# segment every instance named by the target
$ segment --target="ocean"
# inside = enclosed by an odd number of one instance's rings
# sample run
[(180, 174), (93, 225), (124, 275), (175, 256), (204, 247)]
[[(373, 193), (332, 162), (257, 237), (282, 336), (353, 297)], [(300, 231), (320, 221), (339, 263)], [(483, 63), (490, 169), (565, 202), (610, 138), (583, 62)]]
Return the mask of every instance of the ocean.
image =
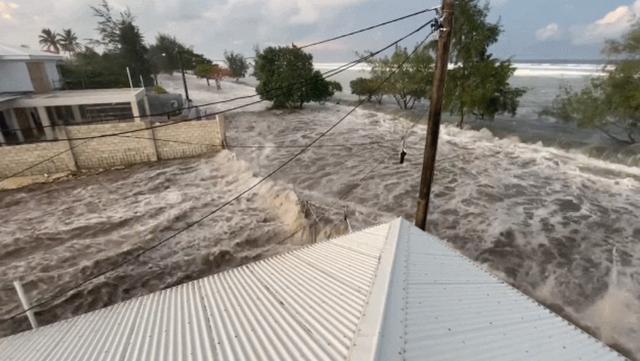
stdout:
[[(621, 164), (639, 166), (640, 162), (640, 146), (628, 146), (613, 141), (597, 130), (577, 128), (575, 124), (561, 122), (556, 119), (539, 115), (544, 108), (550, 106), (562, 87), (570, 87), (578, 91), (586, 86), (591, 79), (603, 76), (605, 64), (596, 62), (562, 61), (533, 61), (529, 62), (514, 62), (516, 70), (510, 82), (514, 86), (527, 88), (527, 92), (520, 100), (520, 106), (515, 117), (500, 115), (492, 120), (482, 120), (469, 117), (465, 120), (468, 127), (475, 130), (486, 129), (499, 138), (517, 137), (522, 142), (532, 144), (539, 143), (543, 145), (578, 152), (593, 157)], [(358, 98), (350, 93), (349, 82), (358, 77), (369, 77), (369, 65), (360, 65), (331, 78), (341, 83), (344, 91), (336, 96), (348, 100), (354, 100)], [(314, 68), (324, 71), (339, 67), (343, 63), (316, 63)], [(419, 115), (426, 115), (426, 103), (416, 104), (415, 112)], [(445, 114), (443, 121), (455, 124), (456, 119)], [(393, 100), (387, 96), (386, 105), (393, 106)]]

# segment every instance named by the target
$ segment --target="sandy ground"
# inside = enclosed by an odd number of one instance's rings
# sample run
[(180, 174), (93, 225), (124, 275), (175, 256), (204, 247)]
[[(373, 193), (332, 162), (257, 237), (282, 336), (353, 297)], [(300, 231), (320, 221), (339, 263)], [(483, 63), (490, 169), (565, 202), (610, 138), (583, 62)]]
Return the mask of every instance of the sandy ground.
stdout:
[[(445, 126), (442, 130), (429, 230), (452, 243), (468, 256), (488, 266), (495, 274), (589, 329), (605, 341), (640, 357), (640, 229), (636, 221), (640, 216), (640, 170), (542, 146), (523, 144), (516, 139), (497, 139), (487, 131), (459, 130)], [(4, 240), (0, 252), (0, 316), (18, 310), (10, 280), (23, 279), (30, 294), (42, 294), (103, 269), (124, 256), (186, 224), (266, 174), (299, 150), (277, 146), (305, 145), (350, 110), (347, 106), (330, 104), (310, 105), (298, 112), (266, 111), (267, 103), (227, 116), (228, 141), (232, 145), (260, 145), (264, 148), (233, 148), (214, 157), (161, 163), (105, 173), (98, 176), (0, 193)], [(309, 240), (308, 232), (275, 247), (273, 243), (315, 218), (321, 225), (320, 238), (344, 232), (349, 225), (355, 230), (400, 216), (413, 219), (426, 128), (385, 112), (369, 108), (359, 110), (321, 141), (257, 191), (137, 262), (82, 289), (39, 315), (47, 320), (78, 313), (208, 274), (233, 265), (289, 249)], [(224, 82), (222, 92), (206, 86), (205, 82), (190, 78), (190, 93), (196, 104), (252, 93), (250, 87)], [(179, 78), (162, 77), (160, 84), (173, 91), (181, 90)], [(401, 138), (406, 137), (408, 153), (406, 164), (398, 164)], [(1, 331), (20, 329), (26, 325), (21, 321)], [(229, 104), (211, 108), (222, 109)]]

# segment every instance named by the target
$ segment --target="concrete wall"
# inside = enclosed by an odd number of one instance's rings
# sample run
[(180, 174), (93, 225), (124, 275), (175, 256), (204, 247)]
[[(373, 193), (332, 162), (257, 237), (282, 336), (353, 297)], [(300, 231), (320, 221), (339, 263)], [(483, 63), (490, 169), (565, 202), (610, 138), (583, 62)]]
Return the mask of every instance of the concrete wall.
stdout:
[(142, 122), (131, 122), (123, 123), (92, 125), (72, 126), (66, 126), (68, 139), (100, 136), (102, 135), (140, 130), (135, 132), (119, 136), (113, 136), (88, 140), (71, 141), (72, 149), (79, 169), (109, 168), (158, 160), (152, 138), (151, 131), (147, 129), (148, 125)]
[(55, 157), (23, 173), (19, 176), (59, 173), (73, 171), (77, 169), (102, 169), (167, 159), (172, 159), (195, 156), (209, 152), (221, 150), (222, 138), (218, 118), (209, 120), (193, 121), (170, 125), (164, 125), (153, 130), (148, 123), (138, 122), (56, 127), (57, 139), (68, 139), (98, 136), (122, 132), (135, 131), (127, 134), (90, 139), (40, 143), (35, 144), (11, 146), (0, 146), (0, 177), (7, 177), (51, 157)]
[(34, 91), (27, 67), (24, 61), (0, 61), (0, 93), (5, 92), (29, 92)]
[(59, 89), (63, 86), (61, 75), (60, 76), (59, 70), (57, 66), (58, 61), (44, 61), (47, 74), (53, 88), (55, 89)]
[[(9, 177), (19, 172), (21, 176), (61, 173), (75, 170), (73, 155), (67, 151), (69, 148), (68, 142), (59, 142), (55, 143), (43, 143), (23, 145), (0, 147), (0, 177)], [(32, 166), (34, 167), (23, 172), (20, 171)]]
[(173, 159), (193, 156), (210, 151), (222, 149), (222, 143), (218, 121), (192, 121), (153, 129), (159, 159)]

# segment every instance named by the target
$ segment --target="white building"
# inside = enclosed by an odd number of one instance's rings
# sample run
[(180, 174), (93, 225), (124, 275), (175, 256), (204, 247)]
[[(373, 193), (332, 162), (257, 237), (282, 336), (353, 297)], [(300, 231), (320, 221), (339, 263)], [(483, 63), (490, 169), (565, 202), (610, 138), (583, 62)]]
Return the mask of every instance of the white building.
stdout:
[(362, 361), (503, 360), (624, 360), (624, 357), (512, 287), (496, 278), (440, 240), (419, 230), (405, 220), (399, 220), (247, 265), (27, 332), (0, 339), (0, 359), (37, 361), (76, 360), (126, 361), (130, 360), (253, 361), (343, 360)]
[(26, 140), (55, 139), (55, 125), (64, 125), (111, 119), (126, 119), (148, 115), (149, 111), (144, 89), (140, 88), (81, 90), (62, 91), (63, 81), (58, 68), (64, 57), (60, 55), (31, 49), (24, 47), (14, 47), (0, 44), (0, 144), (18, 144)]

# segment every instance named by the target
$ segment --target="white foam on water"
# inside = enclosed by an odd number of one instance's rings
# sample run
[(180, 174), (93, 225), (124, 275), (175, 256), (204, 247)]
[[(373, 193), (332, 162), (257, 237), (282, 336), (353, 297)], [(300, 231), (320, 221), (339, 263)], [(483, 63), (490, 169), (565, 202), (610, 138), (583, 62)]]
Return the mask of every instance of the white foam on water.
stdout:
[[(0, 286), (0, 306), (0, 334), (4, 335), (28, 327), (23, 317), (6, 323), (7, 316), (21, 310), (10, 282), (21, 279), (28, 294), (35, 303), (111, 267), (127, 257), (167, 237), (221, 205), (259, 180), (248, 163), (237, 159), (234, 153), (224, 151), (215, 156), (150, 164), (49, 185), (0, 193), (0, 216), (3, 220), (0, 254)], [(267, 181), (245, 196), (204, 221), (134, 261), (41, 308), (38, 319), (43, 324), (82, 313), (136, 296), (159, 290), (251, 261), (292, 249), (303, 243), (300, 233), (283, 243), (276, 243), (305, 224), (297, 196), (290, 186)]]

